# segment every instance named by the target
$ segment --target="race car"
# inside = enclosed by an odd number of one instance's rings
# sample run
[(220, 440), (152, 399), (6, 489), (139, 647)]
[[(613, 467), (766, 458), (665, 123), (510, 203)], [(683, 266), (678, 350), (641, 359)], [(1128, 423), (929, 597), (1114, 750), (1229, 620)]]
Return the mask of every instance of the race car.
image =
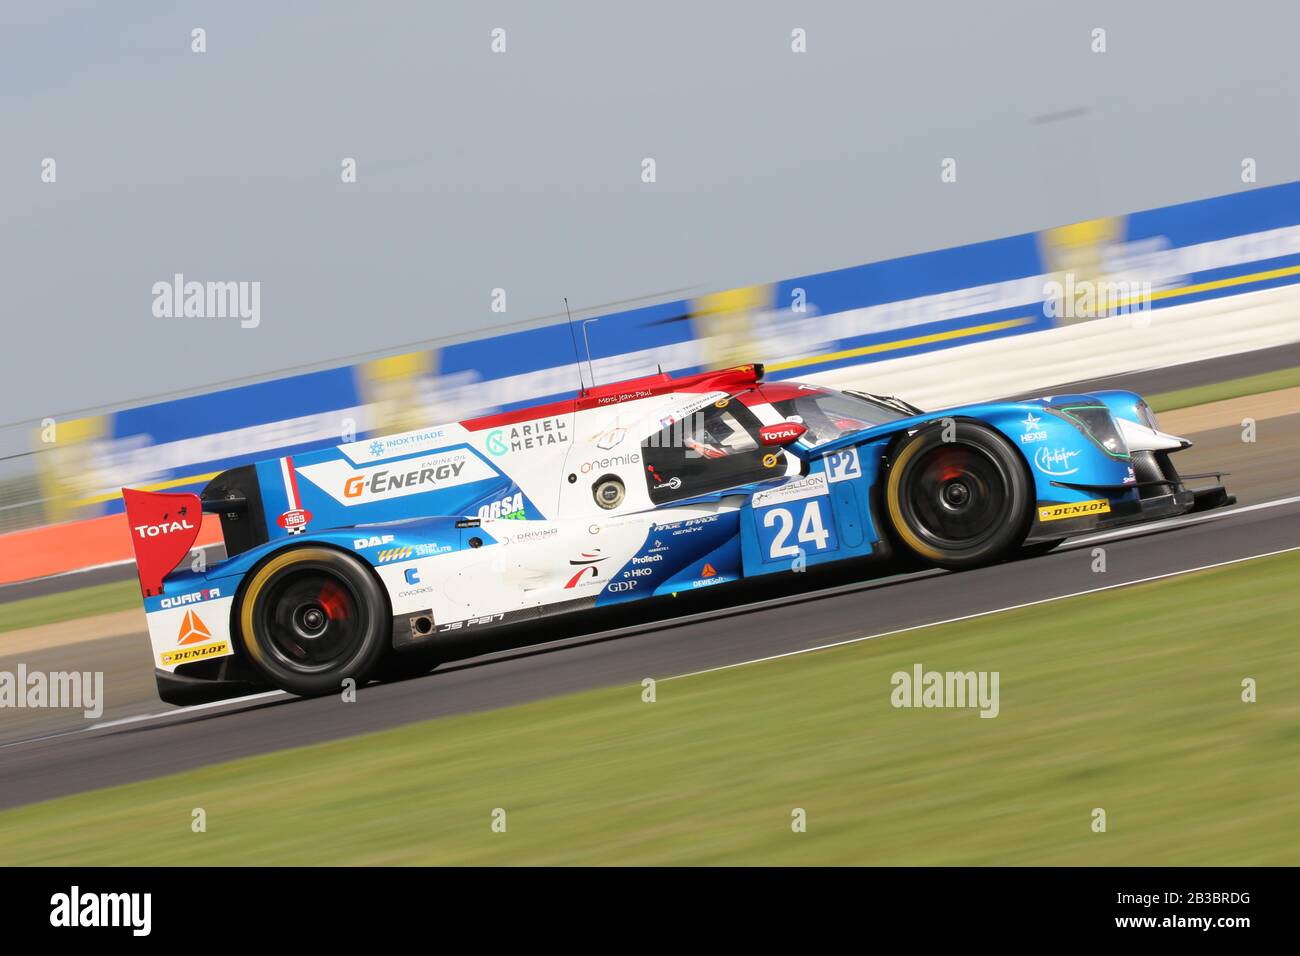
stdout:
[[(837, 562), (874, 558), (958, 570), (1048, 550), (1073, 535), (1233, 504), (1220, 483), (1192, 490), (1177, 472), (1169, 456), (1192, 443), (1162, 432), (1144, 399), (1119, 390), (975, 404), (928, 413), (894, 397), (763, 378), (762, 366), (749, 365), (681, 377), (662, 374), (586, 389), (565, 400), (245, 465), (219, 474), (197, 495), (123, 489), (161, 698), (175, 704), (217, 699), (267, 686), (306, 696), (337, 692), (347, 679), (361, 683), (395, 661), (428, 659), (442, 641), (550, 615), (687, 592)], [(205, 512), (218, 514), (227, 557), (197, 570), (187, 560)]]

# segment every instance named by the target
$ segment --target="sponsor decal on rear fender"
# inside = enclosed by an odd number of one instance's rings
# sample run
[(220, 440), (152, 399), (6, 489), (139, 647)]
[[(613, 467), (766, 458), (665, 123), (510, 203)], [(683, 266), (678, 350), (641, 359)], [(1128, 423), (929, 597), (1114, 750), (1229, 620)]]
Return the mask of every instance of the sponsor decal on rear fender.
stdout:
[(342, 505), (356, 505), (436, 491), (498, 477), (498, 473), (469, 451), (458, 449), (390, 464), (353, 469), (346, 461), (334, 460), (300, 467), (297, 472), (323, 490)]

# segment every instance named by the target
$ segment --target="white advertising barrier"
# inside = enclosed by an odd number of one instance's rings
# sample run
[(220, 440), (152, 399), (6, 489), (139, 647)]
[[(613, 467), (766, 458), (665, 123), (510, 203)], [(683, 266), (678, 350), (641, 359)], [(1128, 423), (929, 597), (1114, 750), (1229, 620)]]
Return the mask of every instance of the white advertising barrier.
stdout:
[(1154, 310), (1086, 321), (1069, 326), (801, 376), (805, 381), (898, 396), (927, 409), (994, 399), (1068, 383), (1209, 359), (1300, 341), (1300, 284)]

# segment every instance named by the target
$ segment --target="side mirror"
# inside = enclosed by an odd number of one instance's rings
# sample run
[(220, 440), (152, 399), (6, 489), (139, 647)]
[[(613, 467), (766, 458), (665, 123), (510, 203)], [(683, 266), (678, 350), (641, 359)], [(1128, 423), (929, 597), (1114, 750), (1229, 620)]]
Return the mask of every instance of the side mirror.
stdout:
[(771, 425), (761, 426), (759, 433), (761, 444), (767, 447), (782, 447), (790, 444), (799, 439), (808, 430), (803, 423), (789, 421)]

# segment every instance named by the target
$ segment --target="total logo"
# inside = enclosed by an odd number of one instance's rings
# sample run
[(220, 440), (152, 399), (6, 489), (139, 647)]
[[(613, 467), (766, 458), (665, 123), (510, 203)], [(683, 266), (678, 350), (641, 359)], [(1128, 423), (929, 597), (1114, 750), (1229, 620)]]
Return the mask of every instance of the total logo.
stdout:
[(159, 603), (160, 609), (169, 609), (184, 606), (193, 603), (198, 603), (221, 597), (221, 592), (219, 588), (210, 588), (172, 597), (163, 597)]
[(1020, 436), (1020, 442), (1026, 444), (1047, 440), (1047, 432), (1039, 427), (1041, 419), (1029, 413), (1026, 418), (1020, 423), (1024, 426), (1025, 432)]
[(195, 526), (186, 519), (168, 521), (164, 515), (164, 520), (160, 524), (134, 526), (134, 530), (138, 537), (144, 539), (162, 536), (185, 530), (194, 530)]

